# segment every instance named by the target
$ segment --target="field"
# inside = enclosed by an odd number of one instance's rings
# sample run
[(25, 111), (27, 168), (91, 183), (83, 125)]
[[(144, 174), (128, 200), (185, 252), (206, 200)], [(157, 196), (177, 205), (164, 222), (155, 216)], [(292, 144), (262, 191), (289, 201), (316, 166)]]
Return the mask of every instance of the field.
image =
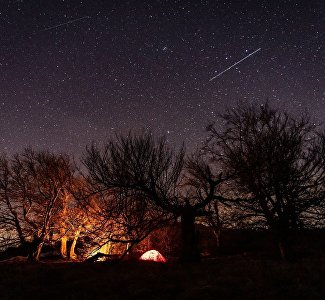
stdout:
[(286, 263), (273, 259), (266, 259), (235, 255), (205, 260), (199, 263), (189, 265), (172, 262), (165, 264), (139, 262), (95, 263), (91, 264), (81, 263), (45, 262), (37, 264), (15, 263), (0, 263), (0, 299), (133, 299), (289, 299), (293, 298), (306, 299), (324, 299), (325, 291), (325, 258), (306, 258), (296, 262)]

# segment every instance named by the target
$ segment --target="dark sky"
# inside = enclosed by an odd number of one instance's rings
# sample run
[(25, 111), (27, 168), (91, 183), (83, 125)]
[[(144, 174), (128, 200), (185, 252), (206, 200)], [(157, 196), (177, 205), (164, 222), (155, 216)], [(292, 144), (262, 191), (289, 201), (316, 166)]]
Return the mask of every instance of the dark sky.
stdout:
[[(172, 145), (178, 145), (184, 141), (190, 151), (206, 136), (205, 127), (218, 113), (240, 101), (263, 103), (267, 97), (276, 105), (294, 114), (309, 113), (317, 123), (324, 121), (325, 109), (325, 0), (287, 1), (206, 1), (128, 1), (18, 0), (0, 2), (0, 149), (11, 154), (28, 146), (72, 153), (78, 155), (91, 140), (102, 141), (116, 133), (125, 133), (131, 130), (150, 130), (157, 135), (166, 135)], [(260, 48), (260, 50), (213, 80), (208, 80)]]

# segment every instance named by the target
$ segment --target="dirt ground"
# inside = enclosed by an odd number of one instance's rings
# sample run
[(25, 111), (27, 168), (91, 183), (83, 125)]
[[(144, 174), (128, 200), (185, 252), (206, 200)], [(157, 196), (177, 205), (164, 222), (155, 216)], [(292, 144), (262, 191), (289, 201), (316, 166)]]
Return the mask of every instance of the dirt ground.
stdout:
[(16, 261), (12, 261), (0, 263), (0, 299), (126, 299), (284, 299), (298, 298), (303, 299), (325, 299), (325, 258), (311, 259), (311, 258), (289, 263), (285, 263), (277, 260), (256, 258), (245, 256), (228, 256), (214, 259), (208, 259), (198, 263), (189, 265), (171, 262), (165, 264), (144, 262), (86, 263), (45, 262), (36, 264), (27, 264), (21, 258)]

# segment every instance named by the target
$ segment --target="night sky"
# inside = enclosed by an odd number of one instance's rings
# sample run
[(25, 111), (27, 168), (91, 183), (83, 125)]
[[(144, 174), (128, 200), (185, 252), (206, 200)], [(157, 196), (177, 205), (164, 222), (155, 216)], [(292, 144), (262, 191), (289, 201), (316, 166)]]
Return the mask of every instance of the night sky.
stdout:
[[(130, 130), (150, 130), (156, 135), (166, 135), (171, 144), (177, 146), (184, 141), (189, 151), (194, 149), (206, 137), (205, 126), (227, 107), (231, 107), (239, 101), (262, 103), (268, 98), (276, 105), (298, 115), (307, 111), (317, 123), (323, 122), (325, 113), (325, 0), (287, 1), (128, 1), (19, 0), (15, 1), (0, 1), (0, 151), (11, 154), (28, 146), (79, 155), (91, 141), (103, 141), (116, 133), (126, 133)], [(210, 81), (215, 76), (255, 51), (261, 49), (221, 75)]]

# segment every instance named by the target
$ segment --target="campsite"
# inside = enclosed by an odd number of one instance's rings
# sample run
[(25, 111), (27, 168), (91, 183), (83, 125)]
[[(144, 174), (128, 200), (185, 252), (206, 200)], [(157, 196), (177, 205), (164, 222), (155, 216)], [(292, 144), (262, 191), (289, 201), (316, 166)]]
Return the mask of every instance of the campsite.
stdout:
[[(219, 253), (211, 257), (202, 258), (200, 262), (192, 263), (180, 263), (176, 257), (168, 257), (166, 262), (160, 259), (159, 251), (151, 251), (143, 258), (152, 258), (158, 262), (138, 259), (147, 252), (143, 250), (124, 260), (109, 259), (105, 261), (89, 262), (71, 262), (56, 258), (43, 259), (40, 263), (26, 263), (26, 257), (17, 256), (0, 262), (0, 287), (1, 299), (89, 299), (89, 297), (97, 299), (174, 299), (237, 299), (252, 299), (279, 299), (296, 297), (303, 299), (322, 299), (325, 292), (325, 259), (324, 255), (325, 239), (316, 239), (315, 237), (324, 236), (324, 232), (309, 232), (299, 238), (295, 245), (299, 257), (295, 260), (286, 262), (281, 261), (272, 247), (272, 243), (264, 244), (270, 237), (259, 234), (240, 232), (223, 232), (223, 246)], [(207, 245), (200, 245), (206, 250)]]
[(1, 0), (0, 10), (0, 300), (157, 299), (262, 299), (325, 299), (325, 43), (325, 0), (125, 0)]

